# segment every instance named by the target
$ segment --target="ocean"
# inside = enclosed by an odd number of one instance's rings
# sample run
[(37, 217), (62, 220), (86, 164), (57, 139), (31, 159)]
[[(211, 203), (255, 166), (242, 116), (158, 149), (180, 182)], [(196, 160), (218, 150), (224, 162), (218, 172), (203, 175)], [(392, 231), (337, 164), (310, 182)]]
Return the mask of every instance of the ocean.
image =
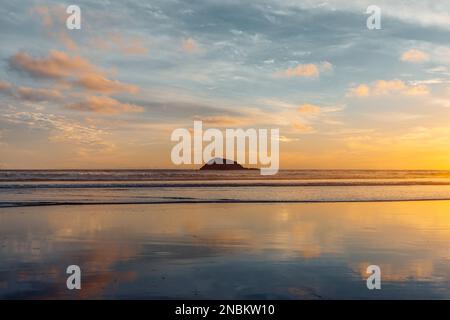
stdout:
[(0, 207), (84, 204), (124, 204), (191, 203), (284, 202), (335, 202), (368, 201), (450, 200), (450, 171), (405, 171), (341, 170), (284, 170), (273, 176), (261, 176), (258, 171), (208, 171), (186, 170), (2, 170), (0, 174)]

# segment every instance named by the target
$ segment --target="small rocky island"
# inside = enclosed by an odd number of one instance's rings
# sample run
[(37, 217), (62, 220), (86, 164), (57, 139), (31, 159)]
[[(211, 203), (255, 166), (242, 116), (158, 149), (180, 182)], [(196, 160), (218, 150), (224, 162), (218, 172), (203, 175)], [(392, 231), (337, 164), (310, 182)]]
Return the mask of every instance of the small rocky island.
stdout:
[(257, 170), (259, 169), (249, 168), (245, 168), (240, 164), (235, 161), (233, 161), (221, 158), (215, 158), (210, 160), (199, 169), (202, 170)]

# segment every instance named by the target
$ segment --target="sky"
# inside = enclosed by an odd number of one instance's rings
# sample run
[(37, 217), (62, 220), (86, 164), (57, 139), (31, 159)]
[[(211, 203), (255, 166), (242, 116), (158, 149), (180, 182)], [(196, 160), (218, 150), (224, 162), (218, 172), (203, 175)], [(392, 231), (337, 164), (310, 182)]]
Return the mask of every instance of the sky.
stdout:
[[(87, 1), (19, 1), (4, 2), (0, 8), (0, 169), (185, 168), (172, 164), (170, 154), (174, 143), (169, 138), (175, 128), (193, 128), (193, 120), (202, 120), (205, 128), (280, 128), (280, 167), (287, 169), (450, 169), (450, 1), (293, 1), (289, 0), (225, 1), (208, 0), (188, 1), (169, 0)], [(66, 26), (68, 5), (78, 5), (81, 10), (81, 30), (69, 30)], [(368, 30), (366, 9), (370, 4), (381, 8), (381, 29)]]

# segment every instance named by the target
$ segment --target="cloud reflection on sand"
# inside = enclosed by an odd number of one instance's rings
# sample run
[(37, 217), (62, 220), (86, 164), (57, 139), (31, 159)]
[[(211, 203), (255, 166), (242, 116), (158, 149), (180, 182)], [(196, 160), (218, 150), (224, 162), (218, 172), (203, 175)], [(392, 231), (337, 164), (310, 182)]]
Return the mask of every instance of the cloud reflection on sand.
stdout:
[[(0, 296), (4, 298), (186, 298), (361, 298), (450, 297), (450, 274), (447, 270), (450, 259), (450, 201), (427, 201), (423, 202), (291, 204), (195, 204), (96, 206), (76, 206), (0, 209)], [(65, 289), (65, 268), (71, 264), (79, 264), (83, 272), (82, 290), (78, 292)], [(366, 268), (370, 264), (381, 265), (383, 289), (376, 293), (365, 288)]]

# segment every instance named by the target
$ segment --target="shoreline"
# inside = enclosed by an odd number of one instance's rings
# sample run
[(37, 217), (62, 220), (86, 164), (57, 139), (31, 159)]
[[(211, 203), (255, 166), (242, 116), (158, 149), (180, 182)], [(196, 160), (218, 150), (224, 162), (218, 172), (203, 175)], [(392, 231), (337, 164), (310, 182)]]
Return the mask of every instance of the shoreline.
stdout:
[[(267, 182), (262, 179), (245, 179), (239, 180), (233, 179), (189, 180), (120, 180), (30, 180), (22, 181), (18, 180), (0, 181), (0, 189), (17, 188), (17, 189), (36, 188), (117, 188), (121, 187), (148, 188), (177, 187), (182, 188), (197, 187), (201, 188), (214, 187), (306, 187), (310, 186), (317, 187), (340, 186), (344, 187), (351, 186), (407, 186), (430, 185), (443, 186), (450, 185), (450, 181), (424, 180), (426, 178), (406, 179), (398, 179), (394, 178), (388, 179), (384, 178), (364, 179), (348, 179), (344, 178), (334, 179), (268, 179)], [(67, 184), (67, 182), (73, 182), (73, 184)], [(447, 180), (449, 178), (440, 178)], [(234, 181), (233, 183), (228, 181)]]
[(252, 200), (203, 200), (205, 201), (200, 200), (190, 201), (186, 200), (182, 201), (164, 201), (142, 202), (90, 202), (92, 203), (84, 202), (44, 203), (23, 203), (4, 206), (0, 202), (0, 209), (35, 207), (48, 207), (65, 206), (69, 207), (80, 206), (112, 206), (116, 205), (120, 206), (131, 205), (173, 205), (177, 204), (181, 205), (198, 204), (303, 204), (322, 204), (345, 203), (391, 203), (396, 202), (400, 203), (409, 202), (407, 203), (416, 202), (433, 202), (437, 201), (441, 202), (450, 201), (449, 197), (444, 199), (408, 199), (400, 200), (396, 199), (390, 200), (389, 199), (383, 200), (336, 200), (332, 201), (328, 200)]

